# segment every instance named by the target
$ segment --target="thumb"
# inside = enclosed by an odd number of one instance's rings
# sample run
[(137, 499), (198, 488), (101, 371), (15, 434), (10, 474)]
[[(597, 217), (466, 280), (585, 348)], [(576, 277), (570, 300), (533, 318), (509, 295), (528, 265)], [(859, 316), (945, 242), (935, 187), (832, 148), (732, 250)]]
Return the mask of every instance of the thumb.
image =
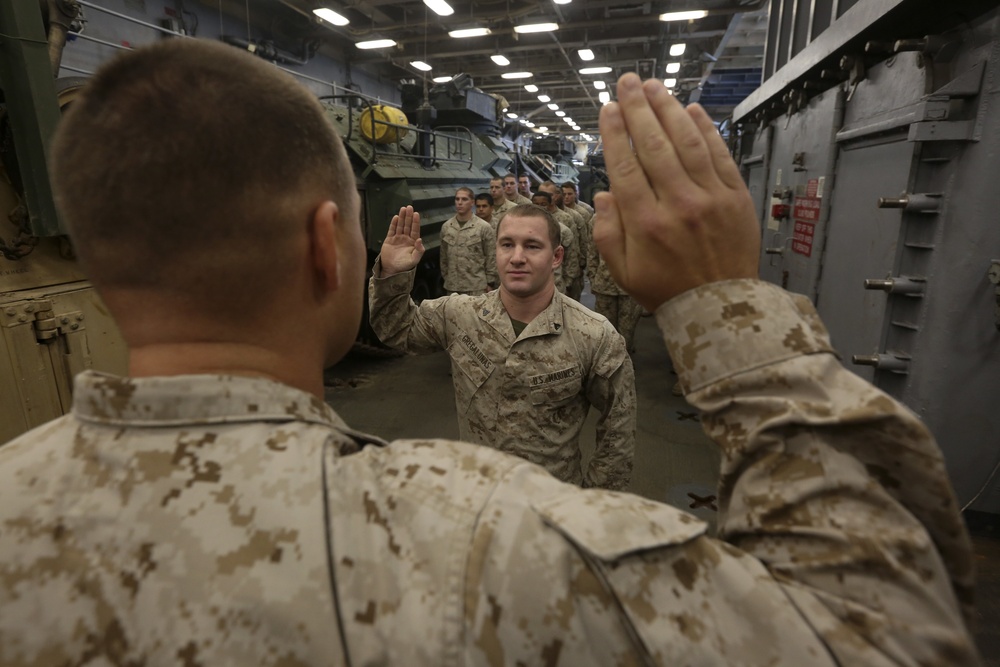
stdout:
[(613, 194), (608, 192), (603, 192), (596, 195), (594, 201), (595, 211), (593, 231), (594, 242), (600, 254), (606, 263), (615, 281), (621, 286), (625, 286), (626, 267), (625, 236), (617, 203)]

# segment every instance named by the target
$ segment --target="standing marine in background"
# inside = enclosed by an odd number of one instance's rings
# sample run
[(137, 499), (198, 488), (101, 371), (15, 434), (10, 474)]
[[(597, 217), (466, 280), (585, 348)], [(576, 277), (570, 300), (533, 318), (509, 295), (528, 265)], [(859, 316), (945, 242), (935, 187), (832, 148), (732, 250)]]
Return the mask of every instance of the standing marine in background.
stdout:
[(440, 266), (445, 292), (473, 295), (483, 294), (498, 284), (495, 259), (495, 235), (491, 224), (475, 215), (473, 211), (475, 193), (470, 188), (462, 187), (457, 190), (455, 196), (456, 215), (445, 222), (441, 229)]

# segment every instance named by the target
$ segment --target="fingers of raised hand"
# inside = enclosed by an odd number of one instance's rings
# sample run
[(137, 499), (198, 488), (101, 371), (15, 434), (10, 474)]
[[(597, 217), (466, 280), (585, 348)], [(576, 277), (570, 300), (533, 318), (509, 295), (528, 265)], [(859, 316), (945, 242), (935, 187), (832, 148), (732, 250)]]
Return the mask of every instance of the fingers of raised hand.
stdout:
[(601, 107), (599, 120), (600, 128), (608, 174), (616, 196), (624, 202), (628, 202), (640, 208), (648, 210), (655, 205), (656, 199), (646, 175), (633, 150), (620, 105), (613, 103)]
[(703, 135), (714, 165), (715, 170), (720, 180), (730, 188), (740, 188), (744, 186), (744, 182), (737, 166), (733, 160), (726, 144), (707, 112), (698, 104), (691, 104), (686, 111)]
[[(667, 141), (671, 146), (683, 170), (685, 183), (689, 180), (702, 187), (710, 187), (718, 184), (718, 179), (710, 152), (702, 131), (677, 100), (658, 79), (651, 79), (643, 83), (642, 91), (655, 116), (659, 127), (648, 130), (650, 135), (659, 138), (658, 129), (668, 137)], [(672, 175), (672, 182), (677, 183), (677, 175)]]

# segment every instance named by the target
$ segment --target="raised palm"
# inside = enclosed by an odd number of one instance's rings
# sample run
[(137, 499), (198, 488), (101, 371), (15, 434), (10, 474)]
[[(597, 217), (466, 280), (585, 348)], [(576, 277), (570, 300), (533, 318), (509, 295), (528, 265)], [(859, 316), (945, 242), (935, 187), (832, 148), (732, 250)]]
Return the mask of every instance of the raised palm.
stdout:
[(387, 235), (383, 242), (380, 253), (382, 271), (383, 277), (411, 270), (417, 266), (425, 251), (420, 235), (420, 214), (414, 211), (412, 205), (401, 208), (398, 215), (393, 216)]

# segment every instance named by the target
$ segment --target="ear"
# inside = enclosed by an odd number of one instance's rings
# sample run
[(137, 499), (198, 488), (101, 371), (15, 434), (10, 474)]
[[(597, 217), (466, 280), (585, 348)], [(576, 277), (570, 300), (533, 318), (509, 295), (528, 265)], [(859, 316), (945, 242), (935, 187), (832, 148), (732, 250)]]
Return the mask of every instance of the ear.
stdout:
[(553, 264), (552, 265), (553, 269), (554, 269), (562, 264), (564, 257), (565, 250), (563, 246), (560, 245), (555, 248)]
[(327, 291), (334, 291), (340, 286), (340, 266), (336, 231), (336, 227), (339, 222), (339, 207), (332, 201), (328, 200), (321, 203), (316, 209), (310, 221), (309, 229), (310, 233), (312, 267), (317, 278), (318, 286)]

